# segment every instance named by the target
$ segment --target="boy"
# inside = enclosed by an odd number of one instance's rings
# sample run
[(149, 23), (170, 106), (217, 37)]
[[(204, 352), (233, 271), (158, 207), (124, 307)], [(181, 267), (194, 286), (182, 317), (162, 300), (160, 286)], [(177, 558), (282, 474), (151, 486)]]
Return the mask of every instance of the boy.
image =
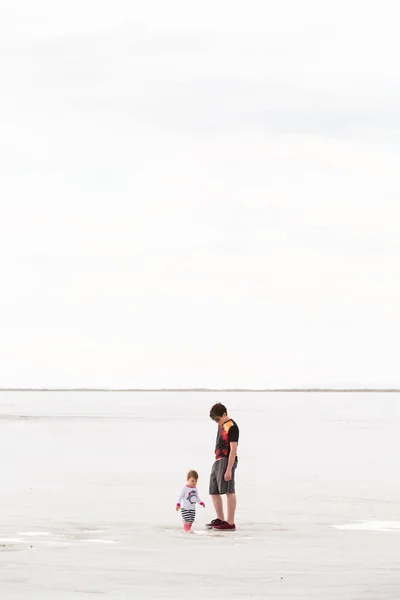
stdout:
[[(239, 428), (235, 421), (228, 416), (226, 407), (222, 403), (217, 403), (210, 409), (210, 418), (218, 424), (218, 429), (215, 450), (215, 461), (211, 470), (209, 492), (212, 498), (217, 517), (206, 526), (217, 530), (232, 531), (236, 531), (235, 520), (236, 503), (235, 482), (235, 473), (238, 463), (237, 450), (239, 438)], [(226, 495), (227, 499), (227, 518), (225, 521), (223, 508), (222, 495)]]

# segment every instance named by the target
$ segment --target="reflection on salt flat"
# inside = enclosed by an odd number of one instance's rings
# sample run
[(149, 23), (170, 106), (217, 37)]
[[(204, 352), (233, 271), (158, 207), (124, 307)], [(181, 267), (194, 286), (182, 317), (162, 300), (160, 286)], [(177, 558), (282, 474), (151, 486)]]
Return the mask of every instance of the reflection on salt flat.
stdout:
[(333, 526), (337, 529), (345, 530), (362, 531), (396, 531), (400, 532), (400, 521), (360, 521), (362, 522)]

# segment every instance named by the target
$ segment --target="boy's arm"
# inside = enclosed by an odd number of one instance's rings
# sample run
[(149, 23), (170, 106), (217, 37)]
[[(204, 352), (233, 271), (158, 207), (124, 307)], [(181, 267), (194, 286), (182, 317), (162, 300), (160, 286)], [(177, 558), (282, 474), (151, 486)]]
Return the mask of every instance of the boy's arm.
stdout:
[(229, 429), (228, 436), (229, 441), (230, 445), (230, 450), (226, 472), (224, 477), (225, 481), (231, 480), (232, 470), (235, 459), (237, 454), (237, 450), (239, 437), (239, 430), (236, 424)]
[(238, 442), (230, 442), (230, 452), (228, 460), (228, 462), (226, 470), (224, 477), (225, 481), (230, 481), (232, 477), (232, 469), (236, 456), (238, 444)]
[(232, 470), (233, 464), (235, 460), (237, 452), (238, 442), (230, 442), (230, 453), (229, 455), (227, 469)]

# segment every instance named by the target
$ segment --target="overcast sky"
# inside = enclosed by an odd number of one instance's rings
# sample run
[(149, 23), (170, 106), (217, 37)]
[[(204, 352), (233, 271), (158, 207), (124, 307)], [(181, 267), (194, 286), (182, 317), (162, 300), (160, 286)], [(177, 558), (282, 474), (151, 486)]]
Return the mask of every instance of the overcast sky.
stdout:
[(400, 326), (400, 50), (400, 6), (394, 1), (248, 0), (244, 1), (102, 0), (3, 0), (0, 9), (0, 163), (1, 201), (0, 270), (0, 386), (188, 387), (355, 386), (400, 387), (399, 352)]

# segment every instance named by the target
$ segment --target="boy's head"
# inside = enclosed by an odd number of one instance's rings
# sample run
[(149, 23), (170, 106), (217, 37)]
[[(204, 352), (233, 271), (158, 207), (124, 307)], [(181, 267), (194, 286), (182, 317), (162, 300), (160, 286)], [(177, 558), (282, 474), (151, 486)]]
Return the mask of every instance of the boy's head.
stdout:
[(190, 487), (194, 487), (197, 485), (198, 477), (199, 479), (198, 473), (194, 470), (190, 470), (187, 474), (187, 482)]
[(216, 403), (218, 404), (213, 405), (210, 410), (210, 418), (216, 422), (217, 422), (218, 424), (222, 417), (228, 416), (227, 415), (227, 410), (225, 406), (221, 403)]

